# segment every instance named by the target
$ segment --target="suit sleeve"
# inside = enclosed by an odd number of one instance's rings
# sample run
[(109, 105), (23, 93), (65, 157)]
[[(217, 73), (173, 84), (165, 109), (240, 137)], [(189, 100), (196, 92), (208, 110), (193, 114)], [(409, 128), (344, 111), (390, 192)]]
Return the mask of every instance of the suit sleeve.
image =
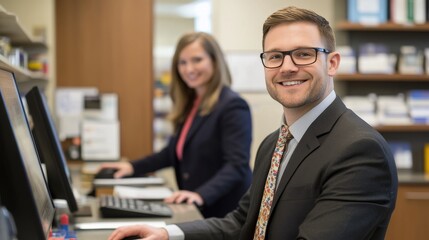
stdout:
[(387, 226), (391, 208), (395, 201), (396, 196), (394, 190), (397, 185), (395, 178), (391, 176), (392, 171), (392, 164), (388, 164), (393, 158), (387, 148), (386, 144), (372, 137), (360, 137), (354, 143), (343, 149), (339, 148), (332, 151), (338, 150), (338, 159), (329, 166), (327, 172), (322, 178), (323, 185), (322, 190), (313, 208), (306, 217), (303, 223), (300, 225), (298, 239), (323, 239), (338, 240), (347, 239), (351, 240), (356, 239), (383, 239), (382, 237), (378, 238), (374, 235), (377, 230), (373, 226)]
[(250, 110), (248, 105), (242, 98), (235, 98), (226, 104), (223, 110), (222, 116), (219, 120), (219, 130), (221, 133), (221, 137), (220, 141), (222, 154), (221, 152), (222, 159), (218, 159), (224, 163), (217, 173), (209, 180), (198, 188), (196, 190), (203, 198), (207, 206), (216, 201), (234, 188), (237, 184), (241, 184), (250, 174), (250, 168), (249, 164), (250, 158), (250, 149), (252, 133), (251, 118)]
[(203, 239), (208, 240), (238, 240), (243, 226), (244, 225), (249, 207), (250, 199), (250, 190), (248, 190), (242, 198), (239, 203), (239, 207), (235, 210), (228, 214), (223, 218), (211, 218), (189, 222), (181, 223), (176, 225), (184, 232), (186, 240), (199, 240)]
[(172, 166), (174, 162), (174, 149), (173, 142), (174, 142), (171, 138), (167, 146), (160, 151), (151, 155), (145, 157), (141, 159), (130, 162), (133, 166), (134, 170), (134, 176), (138, 176), (141, 175), (161, 169), (167, 167)]

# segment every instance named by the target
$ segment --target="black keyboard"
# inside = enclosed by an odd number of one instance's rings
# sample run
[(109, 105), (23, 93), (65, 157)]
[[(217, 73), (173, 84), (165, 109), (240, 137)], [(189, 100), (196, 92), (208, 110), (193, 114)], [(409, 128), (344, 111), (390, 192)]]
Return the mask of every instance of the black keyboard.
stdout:
[(172, 211), (169, 206), (162, 202), (153, 202), (136, 199), (126, 198), (122, 198), (110, 195), (104, 195), (99, 197), (100, 201), (100, 212), (102, 217), (107, 218), (143, 218), (154, 217), (159, 218), (172, 217)]

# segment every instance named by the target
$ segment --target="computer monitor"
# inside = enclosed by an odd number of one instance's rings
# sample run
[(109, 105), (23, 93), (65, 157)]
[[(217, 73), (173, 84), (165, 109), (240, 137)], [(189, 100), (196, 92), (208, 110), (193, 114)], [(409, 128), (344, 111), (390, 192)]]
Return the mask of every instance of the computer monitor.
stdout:
[(54, 205), (47, 187), (38, 155), (28, 124), (19, 93), (13, 74), (0, 69), (0, 180), (0, 196), (2, 196), (2, 204), (9, 210), (15, 221), (18, 239), (47, 239), (51, 225), (53, 221), (55, 212)]
[(64, 199), (67, 201), (70, 212), (76, 212), (78, 208), (77, 202), (73, 193), (70, 173), (62, 149), (48, 106), (43, 95), (37, 86), (31, 89), (25, 96), (28, 112), (32, 120), (32, 131), (41, 162), (45, 164), (46, 168), (48, 185), (51, 194), (54, 199)]

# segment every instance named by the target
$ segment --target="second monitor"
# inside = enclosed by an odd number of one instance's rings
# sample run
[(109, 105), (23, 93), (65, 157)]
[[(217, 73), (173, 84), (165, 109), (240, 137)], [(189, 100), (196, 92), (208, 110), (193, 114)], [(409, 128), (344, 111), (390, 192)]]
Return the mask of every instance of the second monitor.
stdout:
[(25, 96), (28, 108), (33, 124), (32, 131), (35, 142), (40, 156), (41, 162), (45, 164), (46, 168), (48, 185), (53, 199), (64, 199), (67, 201), (70, 212), (76, 212), (78, 209), (77, 201), (73, 193), (70, 173), (62, 149), (48, 106), (43, 95), (38, 87), (33, 87)]

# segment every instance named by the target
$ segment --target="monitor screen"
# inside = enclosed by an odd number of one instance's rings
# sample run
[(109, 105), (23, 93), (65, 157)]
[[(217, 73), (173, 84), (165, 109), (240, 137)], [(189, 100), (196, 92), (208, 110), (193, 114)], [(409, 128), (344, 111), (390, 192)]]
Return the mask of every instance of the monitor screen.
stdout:
[(0, 70), (0, 174), (0, 194), (4, 205), (11, 213), (15, 221), (18, 235), (18, 239), (47, 239), (48, 234), (54, 217), (55, 210), (42, 170), (38, 155), (28, 124), (19, 93), (13, 74), (4, 70)]
[(71, 177), (54, 124), (47, 104), (43, 95), (38, 87), (33, 87), (26, 95), (27, 109), (32, 121), (32, 131), (41, 162), (45, 164), (47, 173), (47, 179), (50, 192), (54, 199), (64, 199), (67, 201), (70, 211), (74, 212), (78, 210), (77, 203), (72, 190)]

